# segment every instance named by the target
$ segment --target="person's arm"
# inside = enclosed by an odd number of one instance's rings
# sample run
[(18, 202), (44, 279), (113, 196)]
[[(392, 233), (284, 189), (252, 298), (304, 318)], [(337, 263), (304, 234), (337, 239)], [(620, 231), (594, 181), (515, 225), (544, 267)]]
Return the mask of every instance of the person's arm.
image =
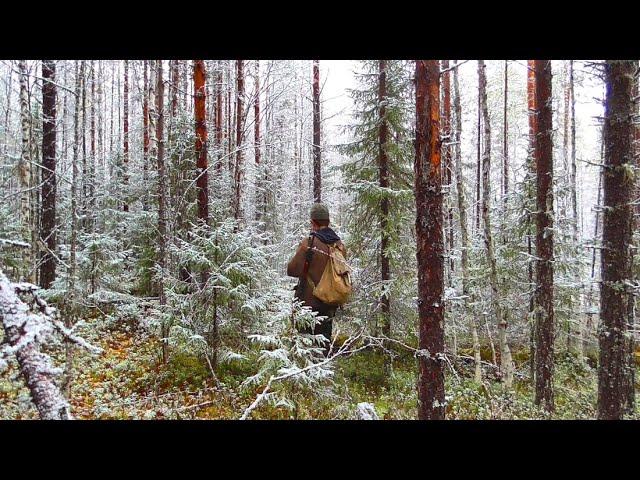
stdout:
[(289, 262), (287, 268), (287, 275), (293, 277), (299, 277), (302, 275), (303, 271), (307, 247), (306, 245), (307, 241), (305, 238), (300, 244), (293, 258)]

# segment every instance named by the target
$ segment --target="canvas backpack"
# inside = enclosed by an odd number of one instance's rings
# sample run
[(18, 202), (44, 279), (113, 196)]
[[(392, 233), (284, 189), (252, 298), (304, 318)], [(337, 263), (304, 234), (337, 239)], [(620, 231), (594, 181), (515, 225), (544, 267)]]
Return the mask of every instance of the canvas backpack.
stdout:
[[(328, 255), (329, 257), (320, 280), (316, 286), (308, 274), (308, 265), (305, 272), (307, 280), (312, 287), (314, 296), (324, 303), (333, 306), (342, 306), (348, 301), (352, 291), (352, 285), (350, 276), (351, 269), (346, 262), (343, 254), (341, 250), (333, 244), (328, 244), (329, 251)], [(312, 254), (313, 250), (312, 245), (313, 241), (310, 237), (308, 253)], [(326, 254), (318, 250), (322, 254)], [(309, 262), (311, 256), (309, 254)]]

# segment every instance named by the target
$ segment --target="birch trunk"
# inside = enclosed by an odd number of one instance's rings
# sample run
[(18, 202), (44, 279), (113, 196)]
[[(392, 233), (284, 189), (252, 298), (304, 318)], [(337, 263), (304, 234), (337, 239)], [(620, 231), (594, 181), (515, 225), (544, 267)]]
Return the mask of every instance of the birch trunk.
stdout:
[[(32, 151), (31, 140), (31, 113), (29, 104), (27, 78), (26, 62), (22, 60), (18, 62), (20, 93), (20, 113), (22, 133), (22, 143), (21, 154), (18, 166), (19, 185), (21, 190), (20, 195), (20, 216), (23, 241), (31, 242), (32, 219), (31, 216), (32, 207), (31, 202), (31, 179), (32, 175), (31, 168), (32, 160), (31, 155)], [(26, 248), (22, 249), (23, 253), (22, 278), (34, 284), (34, 268), (32, 254), (33, 244), (30, 248)]]

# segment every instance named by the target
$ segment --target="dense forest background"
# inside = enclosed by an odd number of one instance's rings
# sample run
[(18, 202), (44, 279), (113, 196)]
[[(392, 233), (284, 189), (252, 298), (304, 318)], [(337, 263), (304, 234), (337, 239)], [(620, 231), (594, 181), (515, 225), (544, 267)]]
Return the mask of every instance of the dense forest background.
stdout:
[[(635, 259), (637, 196), (635, 181), (638, 158), (638, 61), (519, 60), (365, 61), (258, 60), (4, 60), (0, 62), (0, 294), (2, 322), (0, 360), (0, 418), (203, 418), (322, 419), (343, 418), (426, 419), (637, 418), (636, 298), (638, 267)], [(332, 225), (346, 243), (354, 276), (354, 296), (335, 317), (333, 346), (327, 359), (313, 337), (293, 329), (294, 322), (315, 322), (315, 315), (292, 300), (295, 280), (285, 276), (286, 264), (309, 229), (308, 211), (315, 200), (329, 206)]]

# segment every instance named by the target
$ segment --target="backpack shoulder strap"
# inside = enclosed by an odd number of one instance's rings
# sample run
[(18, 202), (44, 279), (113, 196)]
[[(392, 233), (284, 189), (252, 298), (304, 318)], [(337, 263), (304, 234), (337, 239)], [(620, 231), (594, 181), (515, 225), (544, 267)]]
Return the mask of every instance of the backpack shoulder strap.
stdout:
[[(303, 272), (299, 279), (299, 285), (303, 286), (304, 284), (303, 279), (305, 279), (311, 284), (312, 288), (316, 288), (313, 282), (308, 274), (310, 263), (312, 259), (313, 255), (313, 250), (312, 248), (315, 236), (310, 235), (307, 242), (307, 250), (305, 254), (305, 261), (303, 267)], [(300, 293), (302, 296), (302, 291)]]
[(308, 274), (309, 266), (313, 256), (313, 249), (312, 249), (315, 236), (311, 235), (310, 235), (308, 239), (307, 246), (307, 251), (305, 255), (305, 262), (303, 268), (303, 274), (304, 278)]

